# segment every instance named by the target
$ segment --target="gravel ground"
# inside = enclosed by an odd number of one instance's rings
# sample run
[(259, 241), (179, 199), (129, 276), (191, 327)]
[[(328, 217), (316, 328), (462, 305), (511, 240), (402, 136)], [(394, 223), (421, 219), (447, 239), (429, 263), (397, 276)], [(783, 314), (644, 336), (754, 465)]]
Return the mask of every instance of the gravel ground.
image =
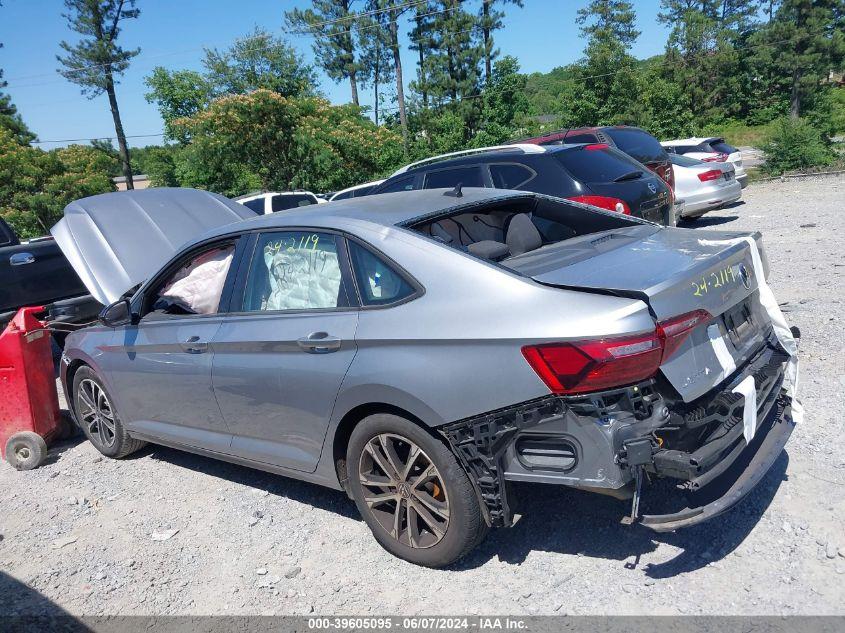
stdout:
[(709, 214), (694, 227), (763, 231), (771, 265), (770, 280), (789, 320), (803, 330), (801, 392), (807, 415), (773, 469), (744, 504), (712, 522), (674, 534), (662, 535), (618, 524), (628, 505), (608, 498), (552, 487), (518, 487), (515, 495), (524, 518), (512, 529), (495, 531), (474, 553), (450, 570), (419, 569), (390, 556), (377, 545), (349, 499), (338, 492), (169, 449), (152, 446), (121, 462), (102, 458), (88, 442), (73, 441), (53, 447), (48, 465), (22, 474), (0, 463), (0, 613), (40, 611), (52, 603), (74, 614), (390, 614), (556, 614), (845, 614), (845, 444), (842, 412), (845, 407), (845, 290), (845, 257), (835, 231), (844, 229), (845, 178), (821, 178), (799, 182), (754, 184), (744, 191), (744, 203)]

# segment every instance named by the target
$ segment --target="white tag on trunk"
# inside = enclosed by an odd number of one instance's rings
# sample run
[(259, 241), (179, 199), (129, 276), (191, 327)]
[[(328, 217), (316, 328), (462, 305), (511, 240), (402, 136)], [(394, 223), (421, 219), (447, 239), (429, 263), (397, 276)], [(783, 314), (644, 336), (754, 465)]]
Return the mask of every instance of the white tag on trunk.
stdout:
[(753, 376), (749, 375), (732, 390), (733, 393), (738, 393), (744, 397), (743, 420), (743, 433), (747, 444), (750, 444), (756, 432), (757, 420), (756, 385)]

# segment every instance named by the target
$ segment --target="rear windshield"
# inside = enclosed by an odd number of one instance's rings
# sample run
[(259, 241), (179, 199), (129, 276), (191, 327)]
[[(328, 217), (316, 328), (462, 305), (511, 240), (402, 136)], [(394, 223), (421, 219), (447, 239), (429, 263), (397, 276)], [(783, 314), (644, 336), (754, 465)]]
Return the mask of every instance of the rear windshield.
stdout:
[(718, 140), (710, 143), (710, 145), (715, 151), (724, 153), (729, 154), (739, 151), (734, 147), (728, 144), (722, 140)]
[(304, 206), (308, 206), (316, 203), (313, 197), (307, 194), (290, 194), (286, 195), (277, 195), (272, 198), (271, 208), (273, 212), (275, 212)]
[(644, 131), (633, 128), (608, 128), (603, 130), (614, 142), (618, 148), (643, 163), (662, 161), (667, 160), (667, 153), (656, 139)]
[(704, 163), (700, 160), (682, 155), (676, 154), (670, 154), (670, 160), (672, 164), (684, 167), (691, 167), (698, 166)]
[(636, 171), (643, 172), (643, 166), (624, 154), (611, 148), (599, 149), (586, 149), (586, 147), (557, 152), (558, 158), (568, 172), (577, 180), (587, 183), (603, 183), (612, 182), (621, 177)]

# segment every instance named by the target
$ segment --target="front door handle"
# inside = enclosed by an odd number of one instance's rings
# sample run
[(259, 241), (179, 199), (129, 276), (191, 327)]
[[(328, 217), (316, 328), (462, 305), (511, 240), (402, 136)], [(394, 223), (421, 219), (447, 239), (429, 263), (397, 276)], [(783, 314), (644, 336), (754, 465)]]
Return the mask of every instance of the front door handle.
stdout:
[(11, 266), (18, 266), (22, 265), (31, 264), (35, 262), (35, 257), (32, 253), (26, 252), (20, 252), (12, 255), (9, 260)]
[(314, 332), (305, 337), (298, 339), (297, 343), (302, 350), (311, 353), (328, 353), (336, 351), (341, 348), (342, 339), (332, 336), (325, 332)]
[(201, 341), (199, 336), (192, 336), (184, 342), (180, 344), (181, 349), (187, 353), (198, 354), (206, 352), (208, 348), (208, 343), (204, 341)]

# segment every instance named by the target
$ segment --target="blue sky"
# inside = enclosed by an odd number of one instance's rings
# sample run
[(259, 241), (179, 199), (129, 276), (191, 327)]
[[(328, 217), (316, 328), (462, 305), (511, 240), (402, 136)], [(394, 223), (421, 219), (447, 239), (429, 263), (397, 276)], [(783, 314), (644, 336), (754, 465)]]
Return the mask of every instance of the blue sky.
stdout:
[[(157, 64), (172, 69), (199, 68), (203, 47), (225, 48), (258, 25), (281, 35), (284, 11), (296, 6), (309, 6), (308, 0), (140, 0), (141, 18), (127, 22), (120, 39), (125, 47), (142, 49), (120, 81), (118, 99), (127, 136), (160, 133), (163, 125), (154, 105), (146, 103), (144, 79)], [(0, 12), (0, 67), (4, 69), (9, 92), (26, 122), (42, 141), (114, 136), (114, 130), (105, 95), (89, 101), (79, 90), (56, 73), (59, 40), (73, 38), (61, 16), (64, 4), (59, 0), (4, 0)], [(500, 52), (518, 57), (524, 72), (545, 72), (580, 58), (584, 46), (575, 23), (576, 10), (588, 0), (525, 0), (523, 10), (507, 4), (506, 27), (495, 35)], [(641, 35), (633, 51), (637, 57), (646, 57), (663, 51), (668, 29), (655, 21), (660, 0), (634, 0)], [(320, 89), (334, 104), (350, 101), (348, 81), (337, 85), (319, 72)], [(311, 62), (313, 58), (309, 36), (285, 36)], [(413, 51), (402, 52), (407, 82), (413, 78), (414, 60)], [(160, 142), (160, 137), (130, 139), (130, 144), (140, 146)], [(362, 105), (372, 104), (371, 90), (359, 88)], [(479, 0), (465, 0), (473, 11), (480, 5)], [(45, 150), (56, 145), (44, 143)]]

